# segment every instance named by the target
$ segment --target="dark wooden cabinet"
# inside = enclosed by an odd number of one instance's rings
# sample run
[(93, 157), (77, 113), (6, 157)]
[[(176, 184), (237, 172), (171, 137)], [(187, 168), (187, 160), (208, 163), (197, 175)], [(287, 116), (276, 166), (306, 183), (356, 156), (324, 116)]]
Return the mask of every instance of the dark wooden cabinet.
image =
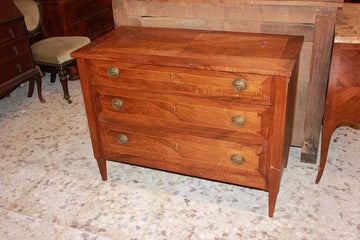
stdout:
[(298, 57), (302, 43), (302, 37), (238, 33), (132, 27), (120, 27), (102, 38), (93, 42), (72, 54), (77, 59), (95, 158), (98, 162), (102, 178), (106, 180), (106, 159), (123, 162), (261, 189), (269, 192), (269, 216), (273, 215), (277, 194), (279, 189), (282, 170), (286, 164), (291, 137), (297, 76)]
[(40, 0), (42, 10), (44, 27), (48, 36), (86, 36), (92, 39), (94, 39), (114, 29), (114, 25), (112, 8), (112, 4), (111, 0)]
[[(0, 7), (0, 82), (0, 98), (2, 98), (21, 83), (30, 79), (34, 79), (40, 82), (40, 73), (35, 69), (32, 58), (27, 32), (22, 14), (20, 12), (11, 0), (1, 0)], [(39, 94), (40, 99), (43, 100), (40, 96)]]

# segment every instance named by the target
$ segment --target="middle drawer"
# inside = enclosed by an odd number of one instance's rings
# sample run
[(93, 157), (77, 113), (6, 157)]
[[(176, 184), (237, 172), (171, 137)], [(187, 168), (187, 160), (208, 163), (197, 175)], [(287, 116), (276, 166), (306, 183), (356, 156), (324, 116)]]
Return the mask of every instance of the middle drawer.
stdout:
[(172, 129), (184, 131), (194, 132), (201, 136), (208, 137), (218, 138), (226, 140), (252, 139), (254, 144), (259, 144), (268, 138), (268, 129), (269, 107), (265, 106), (224, 101), (216, 101), (209, 99), (198, 98), (160, 93), (156, 93), (137, 91), (129, 91), (125, 89), (115, 88), (96, 87), (93, 94), (96, 98), (97, 106), (97, 110), (99, 121), (107, 122), (120, 123), (126, 125), (140, 126), (150, 128), (156, 127), (166, 129)]

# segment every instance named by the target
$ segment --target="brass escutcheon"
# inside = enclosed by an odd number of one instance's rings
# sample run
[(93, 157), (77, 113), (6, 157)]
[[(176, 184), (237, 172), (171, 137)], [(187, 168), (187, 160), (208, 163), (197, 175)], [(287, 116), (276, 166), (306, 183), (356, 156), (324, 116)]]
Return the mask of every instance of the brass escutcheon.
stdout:
[(232, 85), (235, 91), (242, 91), (246, 90), (247, 86), (247, 84), (246, 80), (239, 78), (241, 79), (237, 79), (233, 80)]
[(12, 51), (16, 54), (14, 55), (18, 55), (19, 51), (18, 52), (18, 47), (17, 46), (13, 46), (12, 49)]
[(11, 29), (8, 29), (8, 33), (13, 40), (14, 36), (15, 38), (14, 33), (13, 29), (9, 28)]
[(107, 72), (109, 76), (113, 78), (117, 78), (119, 76), (119, 72), (120, 72), (118, 68), (113, 66), (111, 66), (107, 68)]
[(231, 120), (232, 124), (237, 127), (243, 127), (245, 125), (246, 121), (244, 117), (240, 115), (234, 115)]
[(122, 100), (118, 99), (113, 99), (112, 102), (112, 107), (117, 110), (122, 110), (124, 106), (124, 102)]
[(16, 68), (20, 74), (22, 72), (22, 68), (21, 64), (18, 64), (17, 63)]
[(124, 135), (118, 135), (117, 139), (119, 143), (121, 143), (123, 145), (127, 145), (128, 143), (128, 138)]
[(244, 159), (242, 155), (238, 154), (233, 154), (231, 157), (231, 162), (236, 165), (242, 165), (244, 163)]

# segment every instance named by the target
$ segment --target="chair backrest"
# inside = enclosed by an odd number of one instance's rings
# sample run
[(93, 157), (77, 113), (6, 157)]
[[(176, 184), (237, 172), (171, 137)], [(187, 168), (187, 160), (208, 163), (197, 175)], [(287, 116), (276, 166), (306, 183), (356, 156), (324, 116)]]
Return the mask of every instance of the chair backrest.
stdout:
[(41, 18), (39, 6), (37, 4), (34, 0), (13, 0), (14, 4), (17, 6), (20, 11), (24, 16), (25, 25), (26, 25), (28, 32), (34, 32), (40, 28), (40, 24)]

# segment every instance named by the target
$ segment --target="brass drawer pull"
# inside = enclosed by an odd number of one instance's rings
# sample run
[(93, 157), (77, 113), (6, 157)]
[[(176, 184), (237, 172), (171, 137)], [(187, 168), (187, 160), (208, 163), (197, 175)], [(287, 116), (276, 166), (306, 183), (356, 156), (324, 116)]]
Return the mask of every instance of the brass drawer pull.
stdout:
[(13, 40), (14, 37), (14, 33), (13, 29), (10, 28), (8, 31), (8, 33)]
[(246, 90), (247, 86), (247, 84), (246, 80), (239, 78), (241, 79), (237, 79), (233, 80), (232, 85), (235, 91), (242, 91)]
[(16, 68), (20, 74), (22, 72), (22, 68), (21, 64), (18, 64), (17, 63)]
[(232, 124), (237, 127), (243, 127), (245, 125), (246, 121), (244, 117), (240, 115), (234, 115), (231, 120)]
[(117, 110), (122, 110), (124, 106), (124, 102), (119, 99), (113, 99), (112, 102), (112, 107)]
[(18, 48), (17, 46), (13, 46), (12, 49), (12, 51), (16, 54), (14, 55), (18, 55), (18, 51), (19, 53)]
[(107, 68), (107, 72), (109, 76), (113, 78), (117, 78), (119, 76), (119, 72), (120, 72), (118, 68), (113, 66), (111, 66)]
[(244, 163), (244, 159), (242, 155), (238, 154), (233, 154), (231, 157), (231, 162), (236, 165), (242, 165)]
[(119, 143), (123, 145), (127, 145), (128, 143), (128, 138), (124, 135), (118, 135), (117, 139)]

